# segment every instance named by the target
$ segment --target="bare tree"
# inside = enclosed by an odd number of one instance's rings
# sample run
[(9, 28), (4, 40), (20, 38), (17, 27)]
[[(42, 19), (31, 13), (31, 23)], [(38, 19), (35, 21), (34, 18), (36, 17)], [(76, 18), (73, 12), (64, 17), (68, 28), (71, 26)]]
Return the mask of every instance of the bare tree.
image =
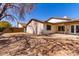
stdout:
[(20, 20), (24, 20), (26, 13), (31, 12), (33, 9), (35, 5), (36, 4), (28, 3), (0, 3), (0, 21), (4, 18), (9, 18), (7, 19), (14, 20), (14, 19), (17, 20), (14, 18), (18, 18)]

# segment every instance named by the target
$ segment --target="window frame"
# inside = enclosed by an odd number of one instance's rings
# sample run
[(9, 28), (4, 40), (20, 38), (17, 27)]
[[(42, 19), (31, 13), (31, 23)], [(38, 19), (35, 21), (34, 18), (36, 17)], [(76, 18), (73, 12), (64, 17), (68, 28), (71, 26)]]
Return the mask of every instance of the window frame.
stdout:
[(58, 26), (58, 31), (65, 31), (65, 26)]
[[(71, 25), (71, 33), (75, 33), (74, 28), (76, 27), (73, 25)], [(73, 28), (72, 29), (72, 27), (73, 27)]]
[(51, 25), (46, 25), (46, 29), (47, 31), (51, 31)]
[(78, 26), (79, 26), (79, 25), (77, 25), (76, 26), (76, 34), (77, 33), (79, 33), (79, 31), (77, 31), (77, 30), (78, 27), (77, 26)]

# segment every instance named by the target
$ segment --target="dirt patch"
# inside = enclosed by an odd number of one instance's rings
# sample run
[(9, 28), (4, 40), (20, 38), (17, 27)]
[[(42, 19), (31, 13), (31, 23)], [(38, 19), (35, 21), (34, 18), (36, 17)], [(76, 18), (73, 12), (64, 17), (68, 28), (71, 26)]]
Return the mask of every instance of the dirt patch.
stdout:
[(14, 35), (9, 37), (5, 37), (1, 38), (1, 40), (4, 39), (8, 38), (6, 42), (6, 40), (1, 41), (0, 46), (0, 55), (6, 55), (10, 56), (8, 55), (15, 56), (19, 55), (23, 56), (21, 55), (34, 56), (42, 56), (40, 55), (45, 56), (72, 56), (79, 55), (79, 40), (78, 39), (74, 40), (69, 39), (68, 37), (68, 39), (62, 38), (64, 39), (58, 38), (59, 37), (53, 38), (54, 37), (49, 38), (46, 36), (36, 36), (32, 35), (34, 36), (30, 35), (23, 34), (19, 35)]

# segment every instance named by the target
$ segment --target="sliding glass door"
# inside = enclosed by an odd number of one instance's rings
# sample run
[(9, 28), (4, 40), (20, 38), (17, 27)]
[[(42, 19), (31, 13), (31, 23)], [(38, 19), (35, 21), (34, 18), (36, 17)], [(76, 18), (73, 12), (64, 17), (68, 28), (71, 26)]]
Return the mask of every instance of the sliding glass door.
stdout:
[(76, 33), (79, 33), (79, 25), (76, 25)]
[(74, 34), (79, 34), (79, 25), (71, 25), (71, 33)]
[(71, 28), (71, 33), (72, 33), (76, 32), (74, 30), (74, 25), (72, 25)]

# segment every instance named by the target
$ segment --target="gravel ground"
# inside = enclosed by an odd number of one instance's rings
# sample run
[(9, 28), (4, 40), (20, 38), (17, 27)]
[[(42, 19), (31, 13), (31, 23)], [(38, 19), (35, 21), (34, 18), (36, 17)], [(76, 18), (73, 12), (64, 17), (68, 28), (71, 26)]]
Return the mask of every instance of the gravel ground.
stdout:
[(2, 35), (5, 37), (0, 38), (0, 55), (3, 56), (5, 55), (10, 56), (19, 56), (17, 55), (21, 56), (25, 56), (23, 55), (30, 56), (75, 56), (79, 55), (79, 36), (77, 35), (72, 35), (58, 34), (53, 34), (49, 36), (35, 36), (19, 33), (21, 34), (17, 33), (19, 34), (12, 34), (11, 37), (9, 33), (5, 35), (7, 35), (8, 36)]

